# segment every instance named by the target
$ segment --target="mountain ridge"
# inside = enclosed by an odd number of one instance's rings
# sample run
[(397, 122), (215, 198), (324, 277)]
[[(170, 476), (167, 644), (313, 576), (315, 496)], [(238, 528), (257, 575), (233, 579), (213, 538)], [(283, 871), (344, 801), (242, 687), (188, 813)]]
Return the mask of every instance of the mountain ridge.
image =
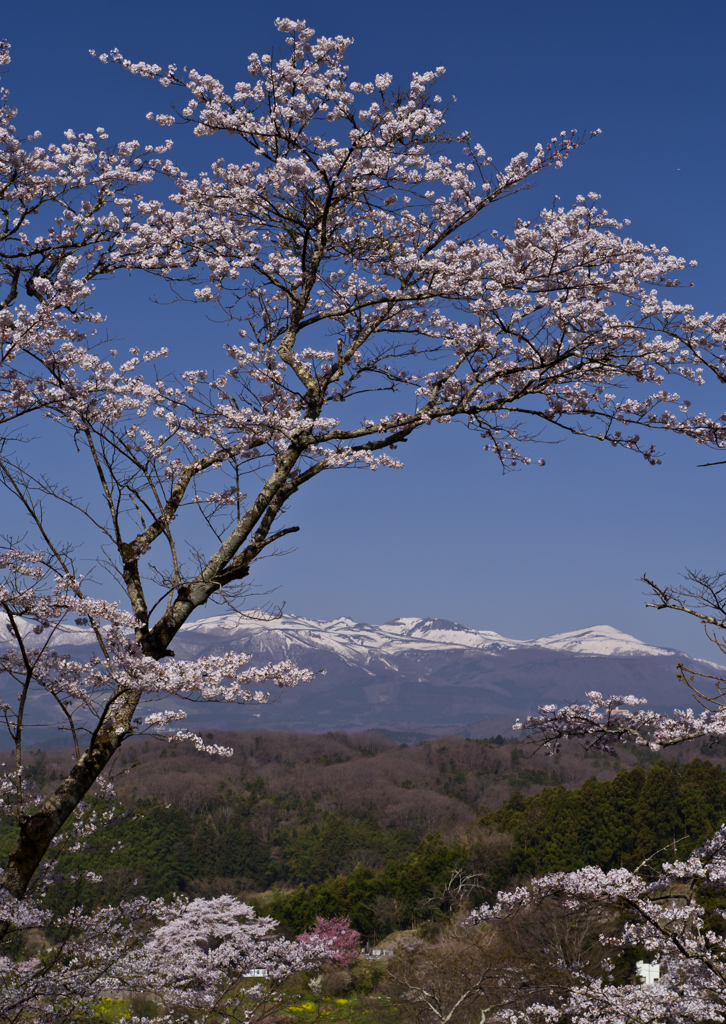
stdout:
[(532, 639), (522, 640), (507, 638), (493, 631), (475, 629), (449, 620), (431, 617), (423, 618), (398, 618), (379, 624), (357, 622), (345, 616), (332, 620), (318, 620), (290, 613), (267, 620), (237, 617), (232, 615), (212, 616), (184, 625), (178, 635), (185, 637), (191, 634), (210, 633), (216, 629), (222, 630), (220, 635), (238, 633), (282, 634), (302, 644), (302, 637), (309, 640), (334, 637), (349, 647), (351, 642), (391, 653), (396, 652), (396, 643), (413, 648), (418, 640), (426, 645), (424, 649), (431, 649), (429, 645), (470, 648), (492, 651), (532, 648), (543, 648), (551, 650), (566, 650), (581, 656), (676, 656), (715, 667), (715, 663), (693, 658), (675, 648), (663, 648), (648, 644), (627, 633), (605, 624), (601, 624)]
[[(535, 711), (540, 704), (582, 702), (588, 690), (644, 697), (655, 711), (692, 705), (688, 691), (676, 678), (678, 662), (697, 671), (712, 671), (715, 665), (671, 648), (655, 647), (609, 625), (598, 625), (528, 640), (512, 639), (443, 619), (402, 617), (380, 624), (358, 623), (345, 616), (328, 621), (286, 614), (274, 619), (228, 615), (209, 616), (183, 625), (173, 643), (176, 658), (184, 660), (231, 651), (249, 654), (251, 666), (288, 659), (316, 673), (312, 681), (271, 696), (270, 703), (252, 708), (165, 700), (157, 707), (185, 708), (190, 728), (286, 728), (312, 733), (380, 729), (396, 732), (481, 736), (506, 734), (516, 719)], [(88, 630), (70, 625), (57, 635), (55, 646), (75, 659), (87, 658), (93, 651)]]
[[(328, 621), (286, 614), (270, 621), (233, 620), (232, 616), (214, 616), (184, 626), (175, 639), (176, 657), (193, 657), (232, 649), (249, 653), (253, 665), (287, 658), (318, 673), (314, 680), (247, 714), (251, 726), (273, 728), (292, 728), (315, 732), (377, 728), (484, 736), (510, 730), (516, 718), (535, 711), (540, 704), (583, 700), (588, 690), (642, 696), (658, 711), (684, 705), (689, 694), (675, 676), (679, 661), (696, 670), (712, 670), (714, 665), (671, 648), (658, 648), (605, 624), (528, 640), (509, 639), (493, 631), (478, 630), (445, 619), (401, 617), (382, 624), (358, 623), (345, 616)], [(215, 716), (196, 707), (196, 718), (212, 721)]]

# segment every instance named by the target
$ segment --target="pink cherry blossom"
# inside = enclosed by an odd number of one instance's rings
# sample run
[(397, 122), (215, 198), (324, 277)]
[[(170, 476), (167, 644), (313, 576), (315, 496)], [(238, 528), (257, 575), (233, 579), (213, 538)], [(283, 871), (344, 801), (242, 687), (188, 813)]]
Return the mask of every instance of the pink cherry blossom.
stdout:
[(317, 948), (319, 944), (326, 949), (328, 957), (332, 962), (344, 965), (352, 963), (359, 955), (361, 934), (351, 927), (349, 918), (336, 917), (328, 919), (316, 915), (315, 925), (297, 937), (297, 941), (306, 946)]

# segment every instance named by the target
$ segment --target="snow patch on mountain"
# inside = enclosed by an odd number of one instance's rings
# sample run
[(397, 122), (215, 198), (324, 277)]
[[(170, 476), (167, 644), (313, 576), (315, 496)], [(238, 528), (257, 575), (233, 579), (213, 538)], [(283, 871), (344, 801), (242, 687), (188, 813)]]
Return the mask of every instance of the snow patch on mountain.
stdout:
[(519, 646), (527, 645), (527, 641), (509, 640), (494, 632), (477, 630), (448, 620), (435, 618), (418, 619), (414, 618), (400, 618), (382, 624), (379, 629), (398, 637), (448, 645), (463, 646), (476, 648), (497, 647), (513, 648)]
[(632, 636), (607, 625), (598, 625), (584, 629), (557, 634), (532, 641), (533, 645), (554, 650), (559, 650), (581, 655), (602, 656), (665, 656), (679, 654), (675, 649), (656, 647), (645, 643)]
[[(50, 646), (85, 646), (95, 641), (91, 630), (68, 623), (55, 625)], [(49, 633), (46, 629), (40, 635), (35, 633), (35, 623), (20, 616), (15, 616), (15, 623), (24, 642), (33, 649), (48, 644)], [(16, 640), (10, 626), (10, 620), (6, 614), (0, 612), (0, 646), (15, 646)]]

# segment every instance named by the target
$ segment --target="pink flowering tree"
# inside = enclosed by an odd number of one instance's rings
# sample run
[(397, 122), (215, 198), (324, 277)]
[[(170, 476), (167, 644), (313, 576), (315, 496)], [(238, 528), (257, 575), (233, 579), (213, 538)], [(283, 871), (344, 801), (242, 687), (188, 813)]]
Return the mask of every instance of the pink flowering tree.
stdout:
[(327, 957), (332, 963), (345, 966), (355, 961), (359, 954), (361, 936), (359, 932), (352, 928), (349, 918), (343, 917), (336, 917), (327, 919), (316, 915), (315, 925), (298, 936), (296, 941), (304, 946), (314, 948), (323, 948), (327, 950)]
[[(43, 876), (43, 862), (69, 821), (86, 835), (84, 796), (101, 781), (121, 743), (144, 729), (205, 745), (182, 726), (184, 699), (250, 704), (308, 677), (289, 663), (252, 669), (239, 654), (182, 663), (174, 658), (173, 639), (193, 614), (215, 600), (234, 606), (257, 559), (298, 528), (282, 520), (300, 488), (330, 469), (401, 467), (397, 450), (417, 430), (459, 419), (507, 467), (531, 462), (530, 445), (544, 429), (588, 436), (659, 461), (649, 431), (671, 431), (719, 449), (726, 444), (726, 425), (719, 414), (691, 408), (689, 395), (708, 374), (726, 380), (725, 317), (702, 314), (668, 297), (686, 263), (663, 249), (631, 239), (592, 195), (515, 224), (509, 235), (485, 234), (489, 207), (525, 189), (536, 175), (561, 165), (586, 138), (569, 131), (499, 166), (467, 132), (451, 140), (437, 87), (444, 69), (414, 75), (403, 89), (386, 73), (356, 82), (346, 63), (350, 39), (319, 37), (301, 21), (279, 19), (285, 54), (250, 56), (246, 77), (229, 90), (210, 75), (128, 60), (116, 51), (98, 58), (169, 88), (179, 103), (149, 120), (202, 137), (222, 132), (226, 155), (195, 178), (171, 161), (171, 142), (109, 144), (103, 127), (43, 146), (37, 133), (20, 139), (6, 93), (0, 100), (0, 483), (27, 520), (23, 543), (10, 536), (3, 543), (1, 670), (12, 681), (1, 706), (15, 758), (1, 782), (3, 806), (19, 826), (19, 838), (0, 879), (6, 899), (23, 900)], [(94, 282), (122, 270), (167, 279), (177, 297), (203, 307), (220, 326), (220, 373), (196, 365), (175, 369), (174, 355), (142, 338), (123, 356), (100, 336), (105, 316), (94, 304)], [(69, 729), (76, 746), (75, 765), (52, 793), (34, 793), (22, 770), (30, 709)], [(54, 436), (67, 439), (90, 484), (82, 499), (37, 468), (34, 453)], [(85, 547), (76, 551), (56, 528), (53, 504), (84, 520)], [(93, 659), (75, 661), (58, 650), (79, 628), (96, 643)], [(101, 596), (101, 571), (108, 571), (123, 597), (120, 607)], [(148, 711), (147, 703), (172, 698), (178, 710)]]

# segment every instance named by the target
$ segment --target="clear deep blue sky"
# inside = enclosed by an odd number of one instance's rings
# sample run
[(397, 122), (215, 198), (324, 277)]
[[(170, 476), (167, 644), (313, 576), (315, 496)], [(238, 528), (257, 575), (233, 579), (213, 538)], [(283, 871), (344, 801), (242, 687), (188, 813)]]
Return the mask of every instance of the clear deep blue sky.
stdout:
[[(724, 188), (724, 45), (726, 41), (726, 4), (701, 0), (611, 0), (606, 5), (559, 0), (499, 3), (370, 0), (348, 6), (323, 0), (250, 3), (131, 0), (117, 4), (72, 0), (5, 5), (0, 30), (13, 43), (11, 72), (6, 78), (24, 130), (40, 128), (47, 143), (64, 129), (91, 130), (103, 124), (112, 139), (157, 140), (156, 130), (143, 119), (147, 110), (163, 111), (171, 96), (151, 84), (95, 62), (86, 51), (118, 48), (130, 59), (193, 66), (231, 83), (245, 77), (248, 52), (268, 52), (282, 41), (272, 26), (274, 16), (305, 17), (319, 32), (355, 36), (349, 64), (359, 79), (390, 70), (396, 79), (443, 64), (448, 70), (441, 92), (458, 96), (452, 111), (452, 128), (468, 128), (499, 163), (566, 128), (602, 128), (603, 135), (570, 158), (563, 171), (543, 177), (534, 191), (497, 210), (498, 228), (551, 203), (555, 192), (568, 205), (578, 192), (598, 191), (611, 214), (632, 219), (631, 234), (699, 262), (688, 297), (700, 311), (721, 312), (726, 306), (726, 192)], [(646, 611), (639, 576), (644, 570), (661, 581), (675, 581), (683, 567), (726, 568), (724, 513), (726, 468), (696, 469), (709, 455), (689, 442), (660, 437), (664, 465), (652, 469), (641, 458), (592, 442), (566, 440), (545, 452), (547, 466), (504, 476), (479, 439), (456, 428), (438, 428), (402, 451), (404, 471), (329, 473), (299, 497), (286, 522), (302, 526), (294, 553), (264, 563), (257, 577), (290, 612), (320, 618), (348, 617), (377, 623), (398, 616), (439, 616), (523, 639), (605, 622), (652, 642), (712, 658), (717, 654), (693, 622), (673, 613)], [(130, 303), (123, 283), (105, 288), (99, 299), (114, 332), (145, 348), (165, 343), (189, 352), (188, 364), (222, 367), (222, 361), (204, 348), (191, 321), (153, 306), (136, 290)], [(181, 142), (174, 155), (192, 172), (214, 157), (213, 140), (190, 147)], [(726, 409), (726, 388), (714, 386), (701, 398), (712, 411)]]

